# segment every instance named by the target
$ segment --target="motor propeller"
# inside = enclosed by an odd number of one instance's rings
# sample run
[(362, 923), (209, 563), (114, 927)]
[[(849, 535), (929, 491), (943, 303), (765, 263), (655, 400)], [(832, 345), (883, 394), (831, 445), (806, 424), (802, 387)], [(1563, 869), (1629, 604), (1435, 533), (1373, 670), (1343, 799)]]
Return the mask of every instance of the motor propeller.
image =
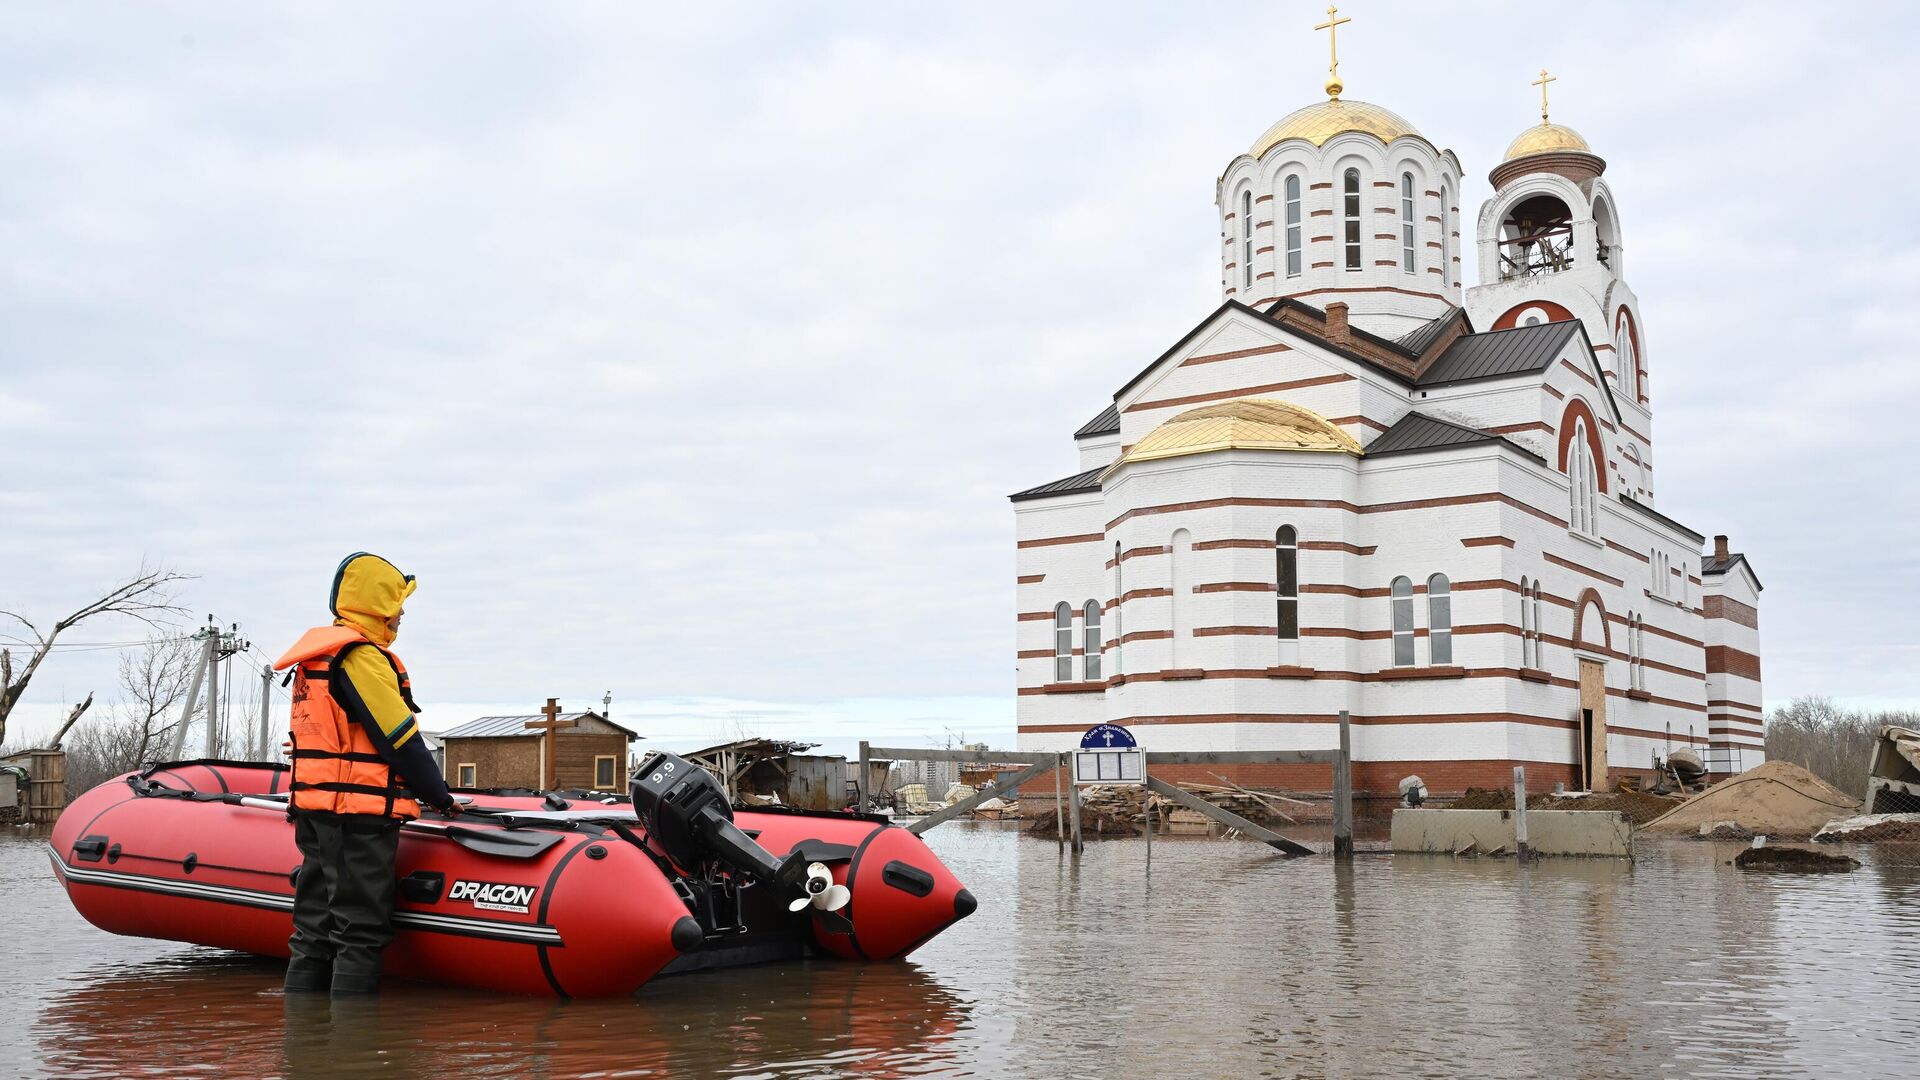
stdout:
[(831, 871), (823, 863), (815, 862), (808, 866), (807, 875), (803, 884), (805, 894), (789, 903), (789, 911), (797, 913), (810, 906), (820, 911), (833, 912), (845, 907), (850, 902), (851, 892), (846, 886), (833, 883)]

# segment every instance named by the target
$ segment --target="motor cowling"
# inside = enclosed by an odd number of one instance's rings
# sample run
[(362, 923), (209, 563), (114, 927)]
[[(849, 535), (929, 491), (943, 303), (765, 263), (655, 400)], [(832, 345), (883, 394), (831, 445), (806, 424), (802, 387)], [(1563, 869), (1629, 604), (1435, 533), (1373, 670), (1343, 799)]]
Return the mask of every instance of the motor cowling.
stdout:
[(806, 861), (799, 851), (779, 860), (734, 825), (731, 805), (722, 786), (710, 772), (679, 756), (657, 750), (644, 759), (630, 786), (635, 813), (649, 835), (659, 843), (667, 856), (686, 871), (713, 860), (769, 884), (797, 884), (806, 878)]

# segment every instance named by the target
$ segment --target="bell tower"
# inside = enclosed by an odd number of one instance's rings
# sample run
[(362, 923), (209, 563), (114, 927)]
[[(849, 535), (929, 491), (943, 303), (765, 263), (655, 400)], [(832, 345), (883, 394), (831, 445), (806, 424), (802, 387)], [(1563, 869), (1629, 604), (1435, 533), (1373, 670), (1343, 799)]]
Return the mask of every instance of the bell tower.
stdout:
[(1651, 503), (1651, 407), (1645, 339), (1637, 301), (1624, 276), (1626, 249), (1613, 193), (1602, 177), (1607, 165), (1576, 130), (1550, 120), (1549, 86), (1559, 79), (1543, 69), (1531, 85), (1539, 88), (1541, 121), (1517, 135), (1489, 177), (1495, 192), (1481, 207), (1476, 230), (1479, 284), (1467, 291), (1467, 306), (1475, 327), (1486, 330), (1569, 319), (1581, 319), (1626, 425), (1620, 444), (1609, 457), (1621, 461), (1621, 489), (1642, 502)]

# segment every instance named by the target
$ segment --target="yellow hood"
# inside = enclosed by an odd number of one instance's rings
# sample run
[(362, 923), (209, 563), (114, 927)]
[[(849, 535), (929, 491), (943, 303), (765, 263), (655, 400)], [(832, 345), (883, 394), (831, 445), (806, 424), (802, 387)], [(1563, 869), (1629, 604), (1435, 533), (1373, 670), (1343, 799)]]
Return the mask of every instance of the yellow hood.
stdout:
[(416, 587), (415, 578), (400, 571), (384, 558), (358, 551), (344, 559), (334, 577), (330, 599), (330, 606), (338, 625), (356, 628), (375, 644), (383, 646), (390, 644), (395, 636), (387, 622), (399, 612)]

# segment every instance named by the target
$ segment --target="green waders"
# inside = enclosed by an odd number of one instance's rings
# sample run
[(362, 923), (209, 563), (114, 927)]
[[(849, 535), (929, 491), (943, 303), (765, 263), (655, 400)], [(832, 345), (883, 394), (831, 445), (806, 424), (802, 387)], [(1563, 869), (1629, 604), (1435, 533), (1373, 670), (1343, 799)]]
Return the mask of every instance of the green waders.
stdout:
[(295, 811), (295, 839), (304, 861), (296, 877), (293, 912), (294, 933), (289, 941), (291, 955), (286, 982), (288, 990), (330, 990), (334, 993), (371, 993), (378, 989), (382, 950), (393, 940), (391, 917), (396, 889), (395, 867), (400, 821), (372, 815), (341, 815), (317, 811)]

